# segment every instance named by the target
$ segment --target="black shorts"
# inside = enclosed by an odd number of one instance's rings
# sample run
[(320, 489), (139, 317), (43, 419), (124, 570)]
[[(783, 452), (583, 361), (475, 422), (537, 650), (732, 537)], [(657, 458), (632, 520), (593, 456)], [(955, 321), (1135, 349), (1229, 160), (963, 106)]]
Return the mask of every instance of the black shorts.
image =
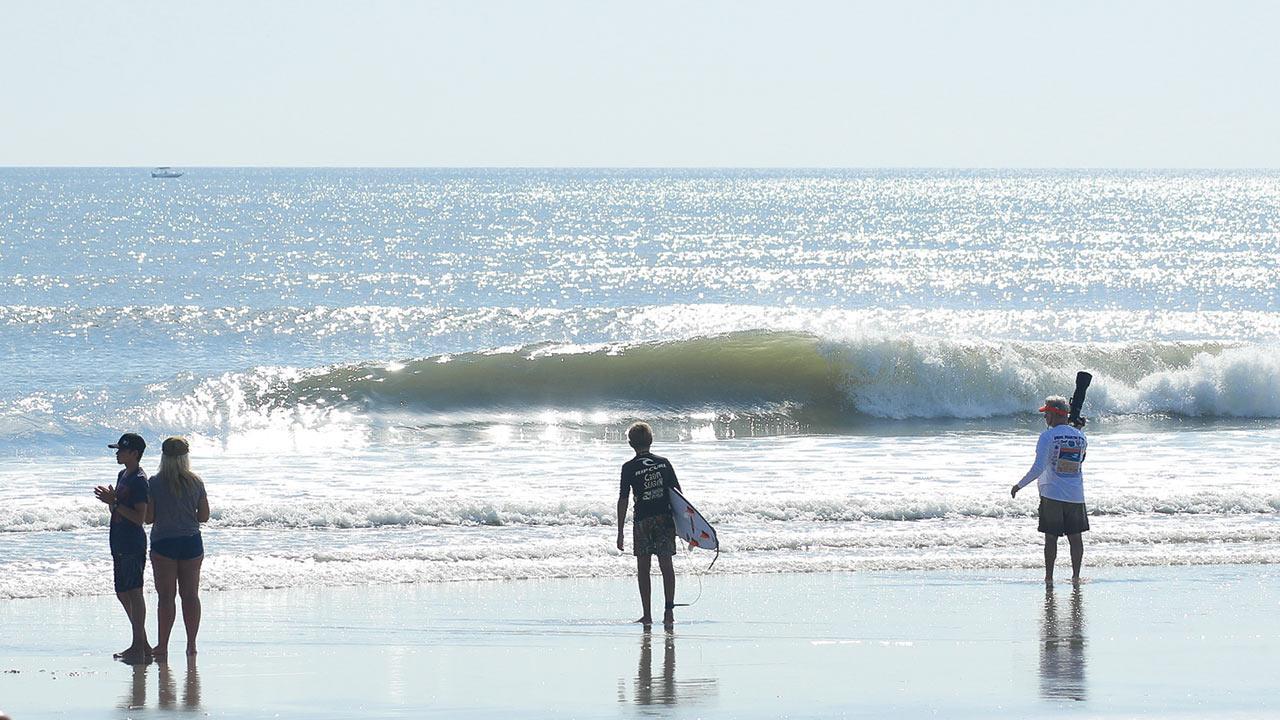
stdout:
[(113, 570), (115, 593), (122, 593), (143, 588), (143, 573), (145, 565), (145, 555), (140, 553), (113, 553)]
[(1039, 508), (1039, 519), (1038, 532), (1057, 536), (1078, 534), (1090, 530), (1086, 507), (1084, 503), (1072, 503), (1041, 497)]
[(643, 557), (654, 555), (661, 557), (669, 557), (674, 555), (676, 551), (675, 538), (675, 527), (673, 518), (668, 512), (661, 515), (644, 518), (633, 523), (633, 541), (634, 547), (633, 554), (638, 557)]
[(201, 535), (198, 533), (192, 536), (160, 539), (151, 541), (151, 551), (155, 554), (173, 560), (180, 561), (191, 560), (201, 557), (204, 553)]

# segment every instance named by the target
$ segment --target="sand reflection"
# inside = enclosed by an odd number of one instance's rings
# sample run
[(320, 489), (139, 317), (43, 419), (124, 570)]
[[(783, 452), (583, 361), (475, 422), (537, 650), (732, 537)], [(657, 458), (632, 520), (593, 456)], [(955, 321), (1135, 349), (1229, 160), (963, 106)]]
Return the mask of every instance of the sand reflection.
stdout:
[(137, 664), (131, 666), (129, 685), (123, 698), (117, 707), (126, 710), (139, 709), (145, 707), (146, 701), (147, 676), (149, 671), (149, 664)]
[(164, 709), (182, 708), (193, 710), (201, 708), (201, 694), (199, 673), (194, 657), (188, 657), (185, 674), (182, 680), (182, 690), (178, 691), (177, 679), (171, 666), (165, 661), (155, 665), (143, 664), (133, 666), (128, 689), (119, 705), (120, 709), (131, 710), (142, 709), (147, 706), (148, 680), (152, 667), (156, 668), (158, 687), (157, 707)]
[[(676, 638), (673, 632), (667, 631), (658, 635), (647, 631), (642, 634), (639, 661), (630, 701), (640, 707), (657, 707), (681, 704), (695, 704), (715, 696), (717, 690), (715, 678), (678, 678), (676, 670)], [(661, 646), (661, 660), (659, 665), (655, 660), (656, 646)], [(624, 693), (619, 699), (626, 702)]]
[(1060, 617), (1055, 592), (1052, 586), (1046, 586), (1043, 621), (1041, 626), (1040, 673), (1041, 696), (1045, 699), (1083, 701), (1087, 699), (1085, 622), (1082, 589), (1076, 585), (1071, 592), (1066, 620)]

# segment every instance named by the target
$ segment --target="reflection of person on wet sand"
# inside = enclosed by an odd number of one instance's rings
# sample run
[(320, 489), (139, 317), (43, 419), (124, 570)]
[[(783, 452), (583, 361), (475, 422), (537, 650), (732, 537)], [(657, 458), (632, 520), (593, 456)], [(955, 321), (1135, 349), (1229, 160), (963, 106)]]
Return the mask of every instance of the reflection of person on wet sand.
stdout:
[(148, 664), (134, 664), (129, 687), (120, 704), (120, 709), (139, 709), (145, 707), (146, 701), (146, 688)]
[[(654, 646), (658, 641), (650, 631), (643, 632), (638, 667), (633, 681), (634, 689), (632, 700), (636, 705), (649, 706), (694, 705), (714, 696), (717, 691), (717, 680), (713, 678), (692, 678), (676, 679), (676, 636), (669, 628), (662, 636), (662, 662), (660, 671), (655, 670)], [(626, 702), (625, 694), (620, 691), (619, 702)]]
[(1081, 701), (1086, 700), (1084, 614), (1081, 588), (1077, 585), (1072, 591), (1069, 610), (1069, 619), (1065, 629), (1059, 621), (1054, 589), (1050, 584), (1046, 589), (1043, 622), (1041, 628), (1040, 674), (1041, 696), (1050, 700), (1074, 700)]
[(169, 664), (163, 661), (158, 663), (159, 690), (158, 699), (158, 706), (165, 709), (172, 708), (175, 704), (177, 695), (175, 684)]
[(183, 699), (184, 706), (188, 708), (196, 708), (200, 707), (201, 697), (201, 691), (200, 680), (198, 670), (196, 663), (196, 658), (193, 656), (188, 658)]
[(675, 680), (675, 649), (674, 638), (671, 633), (664, 633), (664, 651), (662, 672), (656, 687), (653, 674), (652, 641), (652, 634), (647, 632), (643, 636), (635, 690), (635, 703), (641, 705), (668, 705), (676, 703)]
[[(195, 657), (190, 657), (187, 664), (184, 689), (182, 697), (183, 705), (188, 708), (198, 708), (200, 704), (200, 682)], [(160, 663), (158, 667), (159, 673), (159, 708), (171, 708), (177, 703), (177, 695), (175, 681), (168, 663)]]

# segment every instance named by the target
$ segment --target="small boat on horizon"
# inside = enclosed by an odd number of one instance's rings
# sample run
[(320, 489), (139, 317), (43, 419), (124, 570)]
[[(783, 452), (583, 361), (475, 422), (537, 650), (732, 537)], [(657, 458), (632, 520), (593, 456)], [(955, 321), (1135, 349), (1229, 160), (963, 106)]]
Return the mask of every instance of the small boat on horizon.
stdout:
[(183, 172), (175, 170), (168, 166), (160, 166), (162, 167), (157, 167), (151, 171), (151, 178), (177, 178), (182, 176)]

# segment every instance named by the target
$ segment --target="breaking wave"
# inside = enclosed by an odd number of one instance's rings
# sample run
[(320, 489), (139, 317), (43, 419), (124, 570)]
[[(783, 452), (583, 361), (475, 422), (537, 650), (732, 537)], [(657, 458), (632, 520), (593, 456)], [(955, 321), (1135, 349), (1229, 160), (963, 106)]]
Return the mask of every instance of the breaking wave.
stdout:
[(1087, 409), (1094, 414), (1161, 414), (1213, 418), (1280, 418), (1280, 347), (1202, 342), (1179, 342), (1082, 345), (946, 339), (915, 336), (829, 340), (810, 334), (759, 331), (727, 334), (679, 341), (600, 346), (544, 345), (431, 357), (403, 362), (354, 364), (297, 372), (225, 377), (213, 383), (248, 385), (262, 408), (328, 408), (373, 415), (403, 413), (480, 419), (506, 413), (522, 416), (549, 410), (643, 411), (664, 416), (704, 412), (730, 415), (784, 412), (804, 422), (837, 424), (854, 418), (984, 418), (1024, 413), (1048, 394), (1070, 394), (1077, 369), (1090, 369), (1095, 375)]
[(1172, 416), (1209, 419), (1280, 418), (1280, 346), (1208, 342), (1162, 342), (1082, 344), (942, 339), (923, 335), (871, 336), (839, 341), (807, 333), (750, 331), (675, 341), (591, 346), (546, 344), (444, 355), (410, 360), (303, 368), (268, 367), (207, 378), (181, 378), (147, 387), (140, 405), (123, 409), (108, 403), (105, 392), (28, 396), (0, 407), (0, 428), (14, 438), (108, 429), (123, 412), (156, 433), (178, 431), (216, 436), (261, 431), (363, 433), (373, 428), (438, 428), (549, 422), (595, 428), (618, 425), (640, 415), (659, 423), (701, 422), (741, 430), (777, 428), (841, 432), (878, 420), (978, 420), (1026, 413), (1048, 394), (1070, 395), (1075, 371), (1086, 368), (1096, 375), (1084, 410), (1090, 416)]
[[(333, 529), (462, 526), (585, 527), (612, 526), (615, 520), (610, 508), (596, 499), (557, 502), (491, 501), (458, 498), (410, 499), (383, 499), (365, 501), (299, 500), (222, 504), (213, 511), (212, 529), (243, 528), (282, 529)], [(945, 519), (1035, 517), (1034, 505), (984, 496), (919, 499), (908, 497), (880, 499), (850, 498), (798, 498), (782, 500), (717, 501), (712, 521), (736, 523), (853, 523), (870, 521), (905, 522)], [(1280, 495), (1251, 492), (1210, 491), (1172, 496), (1125, 494), (1102, 496), (1089, 500), (1090, 513), (1097, 516), (1195, 515), (1200, 516), (1280, 515)], [(107, 527), (107, 514), (99, 502), (62, 500), (20, 510), (0, 509), (0, 533), (68, 531)]]

